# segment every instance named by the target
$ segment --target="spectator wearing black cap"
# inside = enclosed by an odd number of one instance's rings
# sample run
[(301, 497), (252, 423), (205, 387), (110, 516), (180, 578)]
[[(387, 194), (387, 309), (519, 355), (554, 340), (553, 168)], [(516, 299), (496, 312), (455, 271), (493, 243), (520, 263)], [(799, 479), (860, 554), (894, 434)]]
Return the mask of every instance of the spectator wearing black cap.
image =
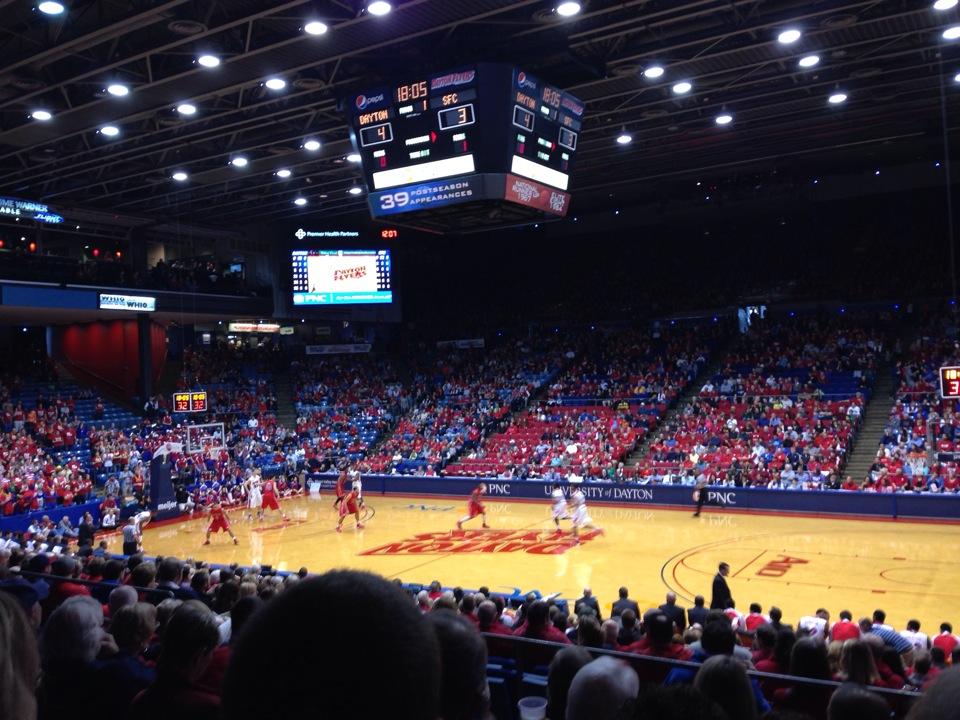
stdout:
[(0, 591), (14, 597), (23, 610), (29, 624), (36, 632), (40, 627), (43, 615), (41, 604), (49, 595), (49, 586), (43, 580), (30, 581), (22, 577), (12, 577), (0, 582)]

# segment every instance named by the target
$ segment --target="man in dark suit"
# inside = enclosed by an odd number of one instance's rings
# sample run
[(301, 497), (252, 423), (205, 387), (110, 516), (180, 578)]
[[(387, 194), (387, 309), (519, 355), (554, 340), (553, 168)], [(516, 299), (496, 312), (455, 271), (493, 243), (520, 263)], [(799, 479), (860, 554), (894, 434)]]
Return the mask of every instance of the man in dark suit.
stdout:
[(713, 580), (712, 589), (712, 596), (710, 609), (717, 609), (724, 610), (728, 607), (727, 602), (732, 598), (731, 593), (725, 578), (729, 573), (729, 565), (725, 562), (721, 562), (718, 567), (718, 571)]
[(671, 591), (666, 594), (666, 602), (659, 607), (659, 608), (673, 624), (675, 628), (675, 632), (682, 634), (686, 626), (686, 614), (685, 609), (676, 604), (677, 597), (675, 593)]
[(623, 612), (628, 609), (633, 611), (636, 617), (640, 617), (639, 607), (637, 603), (629, 598), (628, 588), (624, 587), (619, 587), (619, 599), (613, 603), (611, 617), (615, 618), (621, 616)]
[(707, 616), (709, 612), (705, 606), (705, 598), (701, 595), (696, 595), (694, 602), (694, 606), (687, 611), (687, 618), (690, 625), (699, 624), (701, 628), (705, 625)]
[(590, 588), (586, 587), (583, 592), (583, 596), (575, 602), (574, 608), (576, 616), (588, 615), (592, 615), (596, 617), (598, 621), (602, 621), (599, 604), (596, 598), (593, 596)]

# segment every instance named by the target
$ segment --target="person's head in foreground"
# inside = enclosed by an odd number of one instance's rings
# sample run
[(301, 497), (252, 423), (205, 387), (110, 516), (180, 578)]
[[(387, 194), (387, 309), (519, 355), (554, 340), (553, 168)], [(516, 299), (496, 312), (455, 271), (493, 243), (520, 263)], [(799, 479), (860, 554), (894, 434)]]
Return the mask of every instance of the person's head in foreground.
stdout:
[(639, 679), (632, 667), (619, 660), (608, 657), (602, 657), (582, 667), (575, 676), (569, 690), (565, 716), (567, 720), (611, 720), (616, 717), (626, 702), (635, 698), (639, 689)]
[[(334, 571), (301, 581), (269, 603), (251, 619), (235, 643), (222, 697), (224, 720), (309, 717), (402, 717), (412, 720), (436, 720), (440, 715), (440, 648), (429, 623), (398, 587), (377, 575), (353, 571)], [(255, 692), (264, 682), (268, 677), (270, 692)], [(286, 663), (281, 671), (278, 662)]]

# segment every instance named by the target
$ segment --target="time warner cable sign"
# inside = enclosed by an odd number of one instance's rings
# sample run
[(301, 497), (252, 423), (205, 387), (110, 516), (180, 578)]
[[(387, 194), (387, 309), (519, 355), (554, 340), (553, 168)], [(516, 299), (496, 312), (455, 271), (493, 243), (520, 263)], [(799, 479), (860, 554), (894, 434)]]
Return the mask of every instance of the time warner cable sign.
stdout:
[(100, 293), (99, 298), (99, 308), (102, 310), (116, 310), (140, 312), (154, 312), (156, 309), (156, 298), (147, 296), (132, 296)]

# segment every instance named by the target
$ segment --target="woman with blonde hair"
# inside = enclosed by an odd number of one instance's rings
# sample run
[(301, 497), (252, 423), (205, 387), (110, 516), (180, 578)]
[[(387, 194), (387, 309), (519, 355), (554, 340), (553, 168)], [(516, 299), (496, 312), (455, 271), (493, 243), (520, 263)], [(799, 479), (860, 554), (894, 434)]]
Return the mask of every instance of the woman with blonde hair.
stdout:
[(868, 644), (861, 640), (849, 640), (844, 643), (841, 655), (841, 664), (840, 679), (847, 682), (851, 682), (866, 686), (880, 684), (880, 675), (877, 669), (872, 650)]
[(39, 660), (35, 636), (24, 612), (17, 600), (9, 593), (0, 591), (0, 647), (3, 651), (0, 655), (0, 718), (31, 720), (36, 718), (37, 708), (35, 695), (39, 672)]

